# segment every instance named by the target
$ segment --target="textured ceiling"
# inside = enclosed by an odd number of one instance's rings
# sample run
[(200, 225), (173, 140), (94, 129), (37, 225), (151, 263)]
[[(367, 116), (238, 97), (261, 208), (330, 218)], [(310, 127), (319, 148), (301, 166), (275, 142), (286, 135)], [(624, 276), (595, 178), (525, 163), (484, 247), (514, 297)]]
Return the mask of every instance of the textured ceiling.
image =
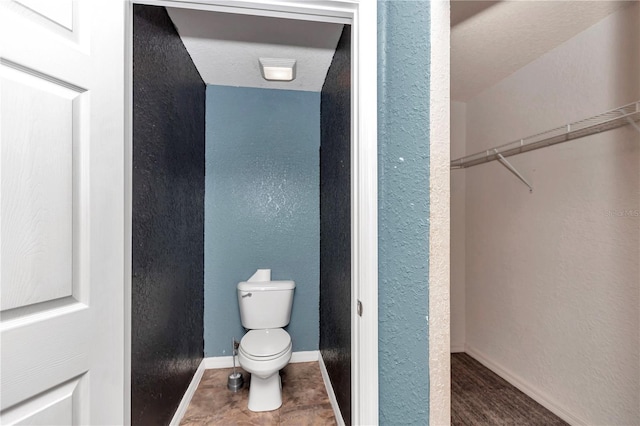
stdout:
[[(344, 25), (339, 24), (303, 21), (173, 8), (166, 8), (205, 83), (221, 85), (311, 91), (320, 91)], [(270, 82), (263, 79), (260, 72), (258, 61), (258, 57), (297, 59), (296, 79), (291, 82)]]
[(629, 5), (633, 1), (504, 1), (498, 2), (453, 0), (451, 7), (452, 24), (451, 35), (451, 100), (468, 101), (484, 90), (586, 29), (620, 8)]
[(470, 18), (478, 14), (484, 10), (498, 3), (498, 1), (486, 1), (478, 0), (472, 1), (452, 0), (450, 4), (451, 10), (451, 14), (450, 18), (451, 24), (451, 28)]

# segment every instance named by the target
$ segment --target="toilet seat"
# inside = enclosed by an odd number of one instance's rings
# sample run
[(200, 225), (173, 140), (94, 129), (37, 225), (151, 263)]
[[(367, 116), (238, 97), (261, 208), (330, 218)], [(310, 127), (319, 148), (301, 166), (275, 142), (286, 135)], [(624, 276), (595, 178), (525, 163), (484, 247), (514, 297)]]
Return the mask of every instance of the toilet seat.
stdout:
[(292, 349), (291, 338), (285, 330), (279, 328), (277, 329), (271, 329), (251, 330), (242, 338), (238, 349), (242, 354), (246, 358), (257, 361), (269, 361), (280, 357)]

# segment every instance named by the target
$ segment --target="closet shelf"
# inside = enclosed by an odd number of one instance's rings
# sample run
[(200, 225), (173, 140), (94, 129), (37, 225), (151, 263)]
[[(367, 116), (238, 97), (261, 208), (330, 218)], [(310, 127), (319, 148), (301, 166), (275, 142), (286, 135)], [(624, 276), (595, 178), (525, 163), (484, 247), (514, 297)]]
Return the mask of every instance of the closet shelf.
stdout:
[(521, 139), (483, 151), (452, 160), (450, 164), (452, 169), (465, 168), (534, 150), (548, 146), (565, 142), (631, 124), (640, 132), (640, 128), (636, 122), (640, 121), (640, 101), (635, 102), (592, 117)]

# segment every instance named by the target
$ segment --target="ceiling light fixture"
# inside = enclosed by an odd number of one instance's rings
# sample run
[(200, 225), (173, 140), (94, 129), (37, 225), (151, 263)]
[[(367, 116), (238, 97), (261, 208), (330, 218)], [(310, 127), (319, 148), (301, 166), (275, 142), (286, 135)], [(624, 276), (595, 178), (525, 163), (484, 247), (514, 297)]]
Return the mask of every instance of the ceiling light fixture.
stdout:
[(270, 81), (291, 81), (295, 79), (296, 75), (296, 60), (292, 59), (268, 58), (259, 58), (261, 73), (264, 79)]

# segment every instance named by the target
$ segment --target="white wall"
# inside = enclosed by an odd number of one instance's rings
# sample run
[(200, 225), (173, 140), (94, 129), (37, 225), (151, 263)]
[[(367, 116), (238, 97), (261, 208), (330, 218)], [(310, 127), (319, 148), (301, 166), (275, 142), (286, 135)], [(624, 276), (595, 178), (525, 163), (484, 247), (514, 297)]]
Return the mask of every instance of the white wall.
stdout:
[[(465, 217), (466, 210), (465, 205), (465, 189), (466, 175), (463, 170), (453, 170), (451, 174), (451, 210), (450, 215), (451, 224), (450, 239), (451, 247), (450, 295), (451, 335), (450, 334), (451, 352), (463, 352), (465, 341)], [(450, 117), (451, 158), (455, 159), (465, 155), (466, 127), (466, 104), (461, 102), (451, 102)]]
[[(466, 173), (466, 350), (513, 378), (574, 424), (637, 424), (640, 418), (639, 283), (640, 218), (636, 216), (616, 217), (617, 212), (640, 209), (640, 136), (630, 126), (510, 158), (511, 163), (535, 186), (533, 194), (496, 161), (468, 169)], [(578, 120), (640, 99), (640, 6), (637, 2), (592, 27), (498, 83), (466, 104), (466, 153), (471, 153)], [(460, 201), (454, 194), (451, 207)]]

